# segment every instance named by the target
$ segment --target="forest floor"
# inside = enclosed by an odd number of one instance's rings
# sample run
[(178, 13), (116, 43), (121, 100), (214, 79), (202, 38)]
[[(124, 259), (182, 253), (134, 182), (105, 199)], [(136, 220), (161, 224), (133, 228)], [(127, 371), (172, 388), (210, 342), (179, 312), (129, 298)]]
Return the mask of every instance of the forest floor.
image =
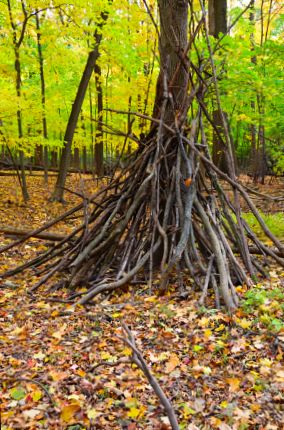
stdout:
[[(158, 285), (150, 292), (147, 287), (126, 288), (123, 292), (96, 301), (85, 307), (75, 307), (57, 301), (68, 297), (65, 289), (48, 293), (49, 283), (32, 295), (26, 294), (38, 279), (28, 272), (0, 282), (0, 374), (1, 430), (20, 429), (86, 429), (165, 430), (170, 428), (164, 412), (141, 371), (130, 362), (130, 352), (121, 339), (121, 324), (123, 320), (129, 326), (148, 365), (171, 400), (177, 415), (181, 429), (192, 430), (204, 429), (237, 430), (283, 430), (284, 414), (284, 269), (273, 265), (269, 267), (270, 279), (260, 280), (249, 292), (243, 285), (236, 288), (243, 302), (233, 317), (215, 309), (213, 300), (209, 295), (206, 308), (198, 305), (199, 293), (189, 289), (189, 296), (182, 301), (178, 296), (174, 279), (166, 296), (157, 296)], [(45, 188), (41, 177), (28, 176), (31, 199), (27, 204), (22, 203), (15, 176), (0, 177), (0, 226), (32, 229), (55, 217), (79, 201), (75, 194), (65, 194), (68, 201), (65, 206), (47, 201), (54, 180)], [(1, 271), (18, 265), (50, 246), (45, 240), (33, 239), (1, 255)], [(273, 212), (280, 217), (276, 227), (284, 239), (283, 205), (256, 197), (257, 204), (264, 213)], [(95, 185), (89, 178), (69, 177), (67, 187), (86, 193), (94, 191)], [(275, 181), (258, 187), (257, 192), (278, 196), (283, 192), (283, 180)], [(78, 223), (78, 219), (70, 219), (51, 230), (66, 235)], [(10, 242), (12, 238), (0, 233), (0, 246)], [(190, 282), (185, 272), (184, 279), (188, 288)]]

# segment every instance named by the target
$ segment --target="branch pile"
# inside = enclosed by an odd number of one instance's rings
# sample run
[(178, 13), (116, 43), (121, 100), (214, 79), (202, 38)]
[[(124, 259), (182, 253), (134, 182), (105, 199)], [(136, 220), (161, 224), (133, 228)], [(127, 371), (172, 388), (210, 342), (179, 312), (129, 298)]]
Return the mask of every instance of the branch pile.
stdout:
[[(167, 87), (167, 76), (164, 70), (164, 93), (159, 119), (132, 112), (125, 112), (128, 116), (135, 115), (151, 121), (151, 130), (146, 138), (139, 142), (139, 147), (127, 166), (118, 174), (114, 174), (109, 184), (91, 198), (54, 221), (10, 245), (3, 247), (0, 251), (5, 251), (32, 236), (41, 232), (74, 213), (83, 209), (85, 214), (84, 223), (42, 255), (1, 276), (8, 276), (32, 266), (42, 278), (32, 289), (33, 291), (55, 274), (62, 273), (65, 284), (71, 288), (70, 300), (77, 298), (79, 304), (85, 304), (99, 294), (114, 290), (132, 281), (146, 282), (150, 287), (155, 276), (159, 275), (161, 290), (165, 290), (172, 274), (179, 274), (179, 287), (183, 289), (182, 272), (187, 269), (194, 285), (201, 290), (201, 304), (205, 299), (209, 288), (214, 288), (217, 308), (223, 303), (231, 312), (238, 306), (238, 298), (235, 285), (244, 284), (251, 285), (251, 280), (260, 274), (266, 276), (263, 263), (270, 257), (284, 267), (284, 247), (265, 225), (254, 204), (236, 177), (232, 152), (232, 144), (220, 103), (216, 69), (208, 35), (204, 29), (208, 46), (209, 58), (204, 60), (197, 51), (198, 65), (191, 63), (188, 71), (191, 90), (180, 112), (175, 112), (174, 119), (170, 125), (165, 119), (173, 103), (172, 96)], [(226, 174), (213, 164), (210, 157), (204, 123), (214, 124), (206, 107), (205, 96), (210, 85), (213, 89), (223, 124), (223, 136), (215, 129), (223, 143), (230, 174)], [(240, 206), (241, 198), (258, 221), (264, 233), (274, 244), (273, 250), (259, 240), (242, 217)], [(192, 31), (193, 36), (189, 43), (197, 49), (192, 42), (202, 27), (205, 14)], [(87, 293), (74, 293), (75, 288), (81, 285), (89, 287)], [(203, 73), (210, 64), (212, 75)], [(187, 120), (187, 112), (191, 112), (191, 124)], [(226, 193), (221, 185), (226, 182)], [(129, 131), (127, 138), (134, 138)], [(263, 261), (255, 253), (262, 255)]]
[[(159, 120), (158, 128), (153, 137), (141, 146), (132, 162), (92, 198), (66, 213), (54, 221), (12, 244), (1, 248), (3, 252), (85, 207), (85, 220), (83, 224), (42, 255), (1, 276), (8, 276), (30, 267), (37, 269), (42, 266), (40, 281), (34, 286), (33, 291), (55, 274), (61, 272), (72, 290), (81, 285), (88, 286), (88, 292), (81, 297), (78, 303), (85, 304), (98, 294), (116, 289), (136, 278), (151, 284), (156, 272), (160, 272), (161, 288), (165, 289), (173, 271), (180, 272), (187, 267), (194, 284), (202, 291), (202, 302), (210, 285), (215, 290), (217, 307), (222, 299), (227, 308), (232, 310), (237, 306), (238, 300), (234, 284), (250, 283), (250, 279), (259, 274), (265, 275), (262, 262), (249, 252), (249, 245), (254, 246), (265, 257), (271, 257), (280, 264), (284, 265), (283, 245), (273, 236), (263, 222), (256, 208), (244, 189), (239, 183), (220, 171), (210, 160), (202, 124), (201, 109), (199, 115), (192, 123), (190, 134), (187, 138), (184, 131), (171, 128)], [(232, 190), (232, 195), (241, 195), (267, 235), (279, 251), (272, 250), (258, 239), (241, 216), (235, 200), (231, 201), (223, 190), (219, 177), (226, 181)], [(88, 217), (87, 205), (94, 206)], [(201, 137), (201, 143), (196, 143), (198, 133)], [(73, 299), (80, 294), (73, 294)], [(182, 289), (182, 278), (179, 283)]]

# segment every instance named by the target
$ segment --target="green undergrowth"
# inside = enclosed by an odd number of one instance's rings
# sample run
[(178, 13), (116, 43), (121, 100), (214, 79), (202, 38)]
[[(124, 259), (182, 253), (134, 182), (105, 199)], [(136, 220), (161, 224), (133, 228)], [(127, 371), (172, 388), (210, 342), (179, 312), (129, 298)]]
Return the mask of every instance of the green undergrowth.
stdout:
[[(272, 233), (276, 237), (281, 240), (284, 240), (284, 212), (268, 213), (258, 212), (266, 225)], [(250, 212), (242, 212), (242, 217), (257, 236), (261, 240), (267, 241), (267, 238), (262, 229), (260, 225), (254, 215)], [(231, 217), (236, 224), (236, 216), (231, 212)], [(224, 218), (224, 222), (228, 225), (228, 221)]]
[(271, 276), (271, 285), (258, 284), (246, 292), (241, 306), (244, 313), (255, 317), (255, 323), (263, 326), (270, 331), (276, 333), (284, 330), (284, 292), (280, 285), (275, 287), (273, 284), (273, 276)]
[[(265, 223), (269, 229), (274, 235), (280, 239), (284, 239), (284, 215), (282, 212), (278, 212), (271, 214), (266, 214), (261, 212), (260, 214)], [(249, 212), (242, 215), (244, 219), (258, 237), (263, 238), (265, 237), (261, 227), (256, 219), (252, 213)]]

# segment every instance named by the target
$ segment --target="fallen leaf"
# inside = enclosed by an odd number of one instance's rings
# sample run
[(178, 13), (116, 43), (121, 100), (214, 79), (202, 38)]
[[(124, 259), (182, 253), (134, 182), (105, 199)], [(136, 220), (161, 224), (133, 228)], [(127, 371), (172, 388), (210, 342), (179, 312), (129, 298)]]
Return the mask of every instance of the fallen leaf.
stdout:
[(226, 382), (228, 383), (230, 387), (230, 391), (233, 392), (237, 392), (239, 389), (241, 380), (237, 378), (233, 377), (231, 378), (226, 378)]
[(97, 418), (97, 417), (99, 414), (97, 410), (93, 408), (89, 409), (87, 411), (87, 416), (89, 419), (93, 419)]
[(175, 354), (172, 354), (169, 360), (166, 364), (166, 371), (167, 373), (171, 373), (180, 363), (179, 357)]
[(42, 416), (42, 412), (40, 410), (36, 409), (29, 409), (31, 410), (27, 410), (23, 411), (23, 414), (26, 419), (36, 419), (34, 418), (39, 417), (39, 420)]
[(23, 387), (15, 387), (10, 390), (10, 397), (14, 399), (15, 400), (19, 400), (23, 399), (26, 395), (26, 392)]
[(61, 415), (60, 415), (62, 420), (68, 423), (72, 420), (75, 414), (81, 409), (80, 405), (76, 404), (70, 404), (63, 407), (61, 411)]

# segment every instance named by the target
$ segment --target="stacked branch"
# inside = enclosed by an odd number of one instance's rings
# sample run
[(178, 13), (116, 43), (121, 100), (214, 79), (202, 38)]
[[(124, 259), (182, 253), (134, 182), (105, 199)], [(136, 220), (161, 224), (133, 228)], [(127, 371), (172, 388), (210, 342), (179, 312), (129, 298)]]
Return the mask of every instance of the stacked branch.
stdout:
[[(161, 71), (157, 86), (157, 92), (153, 118), (142, 115), (151, 121), (150, 131), (126, 167), (93, 197), (62, 216), (58, 220), (66, 218), (75, 212), (83, 209), (85, 214), (84, 223), (71, 234), (42, 255), (6, 274), (11, 275), (32, 266), (42, 278), (32, 289), (33, 291), (55, 274), (62, 272), (64, 281), (72, 290), (81, 285), (88, 286), (88, 293), (71, 292), (70, 300), (76, 298), (80, 304), (85, 304), (99, 294), (111, 291), (129, 283), (134, 279), (150, 284), (159, 273), (160, 288), (164, 290), (172, 276), (187, 269), (194, 285), (201, 290), (201, 304), (205, 300), (208, 289), (214, 289), (217, 308), (223, 303), (230, 312), (238, 306), (238, 297), (234, 285), (244, 284), (251, 285), (251, 280), (260, 274), (265, 276), (263, 264), (255, 254), (250, 253), (250, 247), (259, 251), (265, 262), (268, 256), (284, 266), (284, 247), (269, 230), (261, 218), (255, 206), (236, 177), (229, 135), (223, 114), (223, 135), (220, 135), (227, 158), (230, 175), (223, 173), (211, 161), (205, 131), (205, 121), (215, 127), (206, 106), (205, 98), (208, 88), (213, 87), (221, 111), (216, 72), (205, 22), (205, 10), (199, 22), (193, 25), (191, 40), (187, 40), (187, 24), (188, 0), (177, 2), (161, 0), (159, 4), (161, 21), (160, 47), (161, 59)], [(240, 205), (240, 197), (246, 204), (248, 209), (254, 214), (264, 233), (274, 243), (274, 249), (269, 248), (258, 239), (242, 217)], [(204, 59), (197, 51), (198, 65), (190, 63), (186, 55), (192, 46), (197, 34), (203, 29), (208, 45), (209, 59)], [(223, 181), (232, 190), (230, 199), (222, 187)], [(203, 71), (211, 66), (212, 76), (206, 79)], [(179, 276), (180, 287), (183, 287), (182, 276)], [(141, 114), (126, 112), (128, 116)], [(188, 83), (192, 89), (188, 95)], [(188, 121), (189, 110), (192, 120)], [(172, 8), (169, 14), (169, 2)], [(9, 250), (7, 245), (2, 250)], [(178, 33), (180, 38), (175, 42)]]

